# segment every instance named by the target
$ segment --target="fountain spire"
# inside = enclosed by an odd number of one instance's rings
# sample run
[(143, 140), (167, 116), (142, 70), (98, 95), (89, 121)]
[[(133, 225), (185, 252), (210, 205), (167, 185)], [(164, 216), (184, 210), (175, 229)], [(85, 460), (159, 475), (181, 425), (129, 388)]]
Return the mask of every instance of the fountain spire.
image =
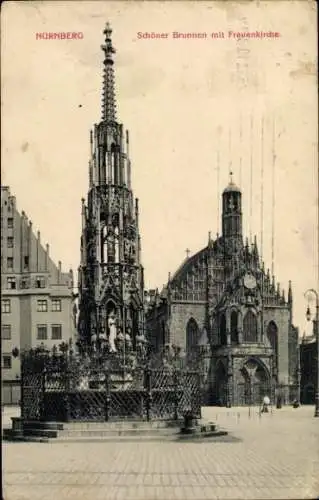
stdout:
[(104, 58), (103, 79), (102, 102), (102, 121), (111, 122), (116, 122), (116, 109), (115, 86), (115, 82), (114, 61), (113, 57), (116, 52), (112, 44), (112, 30), (109, 23), (107, 22), (103, 33), (105, 36), (105, 43), (101, 47), (104, 53)]

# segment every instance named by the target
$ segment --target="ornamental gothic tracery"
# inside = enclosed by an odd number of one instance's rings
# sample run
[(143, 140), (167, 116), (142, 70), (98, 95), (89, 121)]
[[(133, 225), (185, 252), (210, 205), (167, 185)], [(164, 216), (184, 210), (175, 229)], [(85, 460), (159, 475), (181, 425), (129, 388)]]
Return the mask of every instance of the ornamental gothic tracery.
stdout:
[(112, 32), (108, 24), (104, 30), (105, 40), (103, 47), (104, 63), (101, 122), (95, 124), (90, 136), (89, 187), (87, 200), (82, 200), (81, 264), (79, 270), (79, 313), (78, 328), (81, 341), (88, 344), (107, 338), (111, 351), (116, 349), (117, 339), (124, 339), (135, 348), (136, 338), (144, 338), (144, 330), (154, 350), (161, 352), (169, 344), (178, 347), (178, 352), (186, 352), (186, 362), (200, 362), (200, 372), (203, 376), (203, 392), (206, 404), (259, 404), (263, 393), (274, 398), (276, 386), (282, 386), (285, 400), (293, 398), (297, 380), (296, 355), (298, 332), (292, 322), (293, 299), (290, 282), (287, 296), (264, 265), (259, 255), (256, 236), (252, 242), (245, 239), (243, 233), (242, 192), (232, 179), (222, 193), (221, 234), (214, 239), (209, 234), (207, 246), (193, 255), (189, 253), (161, 291), (151, 290), (144, 294), (144, 272), (141, 262), (141, 242), (139, 232), (139, 205), (133, 194), (131, 183), (131, 164), (129, 150), (129, 135), (117, 118), (114, 79), (114, 50), (111, 37)]
[(144, 334), (143, 283), (143, 268), (141, 264), (141, 246), (139, 232), (139, 212), (138, 199), (134, 200), (131, 184), (131, 163), (129, 155), (129, 134), (117, 120), (116, 113), (114, 62), (114, 50), (111, 37), (112, 31), (108, 24), (104, 30), (105, 42), (102, 48), (104, 55), (104, 62), (102, 102), (102, 118), (90, 134), (91, 156), (89, 163), (89, 189), (86, 203), (82, 200), (81, 264), (79, 270), (79, 321), (78, 328), (81, 341), (89, 344), (103, 338), (108, 339), (111, 352), (116, 350), (116, 339), (124, 335), (126, 340), (135, 346), (135, 338)]
[[(164, 347), (159, 343), (158, 320), (166, 323), (169, 332), (165, 342), (179, 345), (186, 351), (188, 360), (192, 358), (191, 351), (201, 353), (201, 368), (205, 373), (205, 404), (260, 404), (265, 393), (274, 400), (277, 385), (281, 386), (287, 401), (296, 396), (297, 376), (296, 355), (298, 332), (292, 323), (292, 290), (289, 282), (288, 299), (266, 269), (259, 255), (256, 236), (251, 243), (242, 235), (242, 194), (231, 178), (230, 183), (224, 190), (222, 196), (222, 234), (213, 240), (209, 234), (207, 246), (192, 256), (187, 256), (178, 269), (169, 279), (162, 292), (154, 291), (146, 315), (146, 325), (154, 345), (158, 349)], [(198, 338), (204, 338), (201, 332), (205, 332), (206, 347), (199, 340), (195, 346), (195, 322), (198, 329)]]

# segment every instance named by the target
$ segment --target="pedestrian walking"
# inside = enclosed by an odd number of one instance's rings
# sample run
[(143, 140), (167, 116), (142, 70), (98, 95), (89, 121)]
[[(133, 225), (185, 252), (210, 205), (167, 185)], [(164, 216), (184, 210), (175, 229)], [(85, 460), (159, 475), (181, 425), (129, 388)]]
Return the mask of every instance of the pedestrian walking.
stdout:
[(270, 404), (270, 399), (266, 394), (263, 399), (262, 413), (268, 413), (268, 408)]

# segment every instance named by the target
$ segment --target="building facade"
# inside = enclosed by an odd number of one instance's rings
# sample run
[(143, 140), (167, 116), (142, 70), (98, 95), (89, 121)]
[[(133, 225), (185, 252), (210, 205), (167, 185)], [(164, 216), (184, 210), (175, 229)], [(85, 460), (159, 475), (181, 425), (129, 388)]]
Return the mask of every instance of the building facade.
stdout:
[(143, 268), (141, 264), (141, 245), (139, 231), (139, 213), (138, 200), (134, 198), (131, 185), (131, 164), (129, 156), (129, 134), (118, 121), (116, 117), (116, 103), (114, 81), (114, 52), (111, 37), (112, 31), (107, 23), (104, 31), (105, 42), (102, 47), (104, 54), (104, 79), (102, 97), (102, 119), (90, 133), (91, 155), (89, 166), (89, 189), (86, 203), (83, 198), (82, 208), (81, 263), (79, 269), (79, 316), (78, 329), (80, 338), (84, 343), (89, 344), (104, 340), (109, 342), (111, 351), (116, 351), (116, 338), (121, 335), (135, 347), (136, 336), (143, 334), (144, 315), (143, 302)]
[(184, 350), (186, 358), (200, 360), (204, 376), (205, 403), (229, 405), (260, 404), (264, 395), (270, 395), (275, 400), (277, 387), (285, 403), (298, 395), (298, 330), (292, 325), (293, 296), (290, 282), (287, 299), (284, 292), (266, 270), (259, 256), (256, 239), (250, 244), (242, 238), (242, 192), (232, 181), (222, 194), (222, 235), (213, 240), (209, 234), (208, 245), (196, 254), (186, 258), (161, 292), (153, 291), (149, 293), (149, 303), (146, 315), (146, 329), (156, 350), (162, 349), (165, 344), (176, 344)]
[(317, 381), (317, 372), (318, 368), (317, 357), (316, 325), (316, 321), (313, 321), (313, 334), (310, 336), (303, 336), (300, 343), (300, 368), (301, 372), (300, 391), (300, 400), (302, 404), (315, 404), (315, 397)]
[(15, 197), (11, 195), (8, 187), (4, 185), (1, 189), (1, 308), (2, 315), (1, 334), (2, 360), (2, 377), (5, 402), (10, 399), (11, 385), (17, 385), (20, 378), (20, 358), (12, 356), (12, 350), (16, 348), (20, 351), (34, 347), (42, 343), (48, 347), (73, 339), (75, 334), (73, 282), (73, 272), (62, 273), (60, 261), (57, 267), (49, 256), (49, 245), (43, 246), (40, 240), (40, 231), (35, 235), (32, 226), (25, 213), (17, 210)]

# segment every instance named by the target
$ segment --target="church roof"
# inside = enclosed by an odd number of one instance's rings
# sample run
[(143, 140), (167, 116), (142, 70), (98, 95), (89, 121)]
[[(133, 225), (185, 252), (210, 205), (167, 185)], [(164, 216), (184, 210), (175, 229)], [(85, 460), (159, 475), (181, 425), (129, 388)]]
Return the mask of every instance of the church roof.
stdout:
[[(173, 283), (181, 278), (188, 269), (192, 267), (195, 263), (206, 255), (209, 250), (210, 246), (209, 244), (203, 248), (190, 257), (186, 257), (179, 267), (177, 269), (173, 275), (170, 280), (172, 284)], [(211, 248), (214, 248), (216, 253), (218, 247), (223, 241), (223, 237), (217, 235), (216, 241), (211, 241)]]
[(231, 181), (228, 185), (224, 190), (223, 193), (232, 192), (241, 192), (241, 190), (236, 184)]
[(197, 261), (200, 256), (206, 252), (208, 247), (206, 245), (206, 247), (202, 249), (190, 257), (187, 257), (178, 268), (173, 275), (171, 279), (172, 282), (176, 279), (181, 275), (184, 270), (185, 272), (189, 266), (190, 268), (192, 264)]
[(233, 172), (230, 172), (230, 180), (228, 186), (224, 189), (223, 193), (233, 192), (237, 192), (241, 193), (241, 191), (239, 187), (233, 182)]

